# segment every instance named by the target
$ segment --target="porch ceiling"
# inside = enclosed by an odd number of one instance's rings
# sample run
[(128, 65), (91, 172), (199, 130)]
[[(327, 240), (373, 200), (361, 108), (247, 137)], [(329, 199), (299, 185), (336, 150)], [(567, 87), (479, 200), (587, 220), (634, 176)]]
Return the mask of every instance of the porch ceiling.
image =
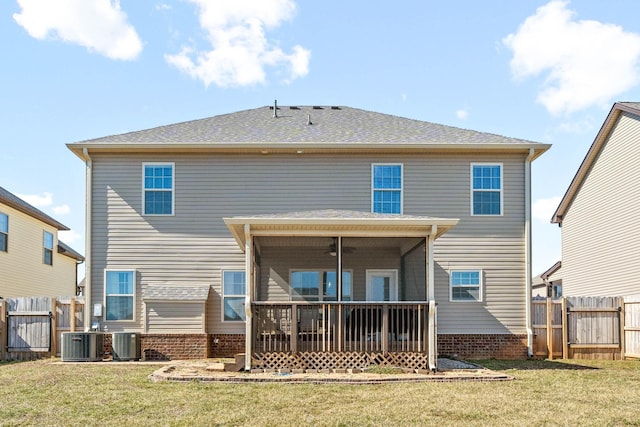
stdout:
[(255, 236), (327, 236), (334, 237), (338, 236), (349, 237), (425, 237), (432, 234), (433, 226), (435, 226), (435, 238), (439, 237), (452, 228), (458, 223), (458, 219), (408, 215), (386, 214), (340, 210), (323, 210), (319, 211), (295, 212), (290, 213), (248, 216), (243, 216), (224, 218), (225, 223), (236, 240), (241, 249), (245, 249), (245, 225), (250, 226), (250, 233)]

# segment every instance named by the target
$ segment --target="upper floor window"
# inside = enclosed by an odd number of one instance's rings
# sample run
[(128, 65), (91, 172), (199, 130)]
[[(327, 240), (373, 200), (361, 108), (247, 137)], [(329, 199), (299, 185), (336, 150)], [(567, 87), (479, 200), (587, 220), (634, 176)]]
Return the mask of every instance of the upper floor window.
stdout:
[(403, 190), (403, 169), (402, 164), (372, 164), (372, 212), (378, 213), (402, 214)]
[(482, 301), (482, 286), (481, 282), (482, 274), (481, 270), (458, 270), (450, 272), (450, 301)]
[(224, 271), (222, 275), (223, 303), (223, 321), (245, 321), (245, 292), (246, 288), (245, 277), (246, 276), (245, 271), (238, 270), (236, 271)]
[(173, 215), (174, 209), (174, 163), (143, 163), (143, 169), (144, 215)]
[(472, 199), (471, 201), (472, 215), (502, 215), (502, 187), (502, 164), (471, 164), (471, 179)]
[(7, 252), (8, 248), (8, 215), (0, 212), (0, 251)]
[(135, 271), (119, 271), (107, 270), (105, 273), (105, 302), (106, 320), (132, 320), (134, 319)]
[(53, 261), (53, 252), (54, 238), (53, 234), (46, 231), (44, 231), (43, 240), (43, 263), (48, 265), (52, 265)]

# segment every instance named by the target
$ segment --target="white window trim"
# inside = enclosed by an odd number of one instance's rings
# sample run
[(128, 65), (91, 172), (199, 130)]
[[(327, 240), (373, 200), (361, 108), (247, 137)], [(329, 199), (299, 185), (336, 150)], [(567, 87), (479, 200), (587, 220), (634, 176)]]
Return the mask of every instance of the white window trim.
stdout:
[(393, 279), (391, 280), (389, 293), (390, 301), (395, 302), (399, 301), (398, 294), (398, 269), (367, 269), (365, 274), (366, 278), (366, 286), (365, 301), (371, 301), (371, 296), (373, 292), (371, 278), (375, 275), (382, 275), (389, 276)]
[[(56, 245), (56, 238), (55, 234), (45, 230), (43, 230), (43, 246), (42, 263), (45, 265), (53, 266), (54, 249)], [(45, 245), (45, 237), (47, 234), (51, 235), (51, 240), (52, 244), (51, 248), (47, 248)], [(45, 263), (45, 254), (47, 250), (51, 250), (51, 263), (49, 264)]]
[[(371, 212), (375, 214), (374, 207), (374, 191), (400, 191), (400, 213), (397, 215), (402, 215), (404, 211), (404, 167), (403, 163), (371, 163), (371, 195)], [(401, 174), (401, 185), (400, 189), (376, 189), (374, 186), (374, 166), (400, 166)]]
[[(229, 320), (225, 319), (225, 315), (224, 311), (225, 305), (225, 298), (228, 297), (233, 298), (237, 298), (242, 297), (244, 300), (246, 296), (247, 285), (246, 270), (242, 269), (228, 268), (221, 270), (220, 282), (221, 286), (221, 296), (222, 294), (221, 303), (221, 321), (227, 324), (245, 324), (247, 320)], [(226, 272), (240, 272), (245, 273), (245, 294), (233, 294), (227, 295), (224, 291), (224, 276)]]
[[(175, 162), (142, 162), (142, 174), (141, 178), (142, 194), (141, 198), (142, 204), (142, 208), (143, 216), (158, 216), (163, 217), (175, 216), (176, 181), (175, 180)], [(150, 214), (146, 213), (145, 196), (147, 190), (145, 187), (145, 166), (162, 166), (166, 166), (170, 165), (172, 168), (172, 187), (171, 189), (172, 197), (171, 214)], [(168, 191), (166, 188), (161, 191)], [(152, 188), (148, 191), (154, 191)]]
[[(496, 162), (488, 163), (484, 163), (476, 162), (470, 164), (470, 174), (469, 178), (470, 194), (470, 212), (471, 216), (488, 217), (497, 217), (504, 216), (504, 168), (503, 163)], [(474, 211), (473, 200), (473, 196), (475, 191), (485, 192), (494, 191), (498, 191), (494, 189), (489, 190), (487, 189), (473, 189), (473, 172), (474, 166), (500, 166), (500, 190), (499, 188), (500, 198), (500, 214), (475, 214)]]
[[(103, 311), (102, 317), (103, 321), (120, 323), (127, 322), (135, 322), (137, 318), (137, 306), (136, 302), (137, 286), (137, 272), (135, 269), (127, 268), (105, 268), (103, 276)], [(133, 310), (132, 319), (108, 320), (106, 319), (107, 315), (107, 272), (129, 272), (133, 273), (133, 294), (131, 295), (133, 299)], [(114, 294), (111, 296), (129, 296), (129, 294)]]
[[(456, 303), (476, 303), (483, 302), (484, 294), (483, 290), (484, 286), (484, 273), (482, 269), (476, 268), (456, 268), (449, 270), (449, 302)], [(453, 286), (452, 282), (453, 272), (479, 272), (479, 291), (477, 300), (463, 300), (453, 299)]]
[(0, 234), (6, 235), (5, 236), (5, 246), (6, 246), (4, 250), (0, 249), (0, 252), (8, 252), (8, 247), (9, 247), (8, 243), (9, 237), (9, 215), (3, 212), (0, 212), (0, 216), (5, 216), (7, 220), (7, 228), (6, 232), (0, 230)]
[[(293, 297), (292, 274), (295, 272), (312, 272), (320, 274), (327, 272), (332, 272), (336, 270), (329, 268), (321, 268), (317, 269), (311, 268), (305, 268), (301, 269), (295, 268), (289, 269), (289, 301), (299, 302), (300, 301), (306, 301), (303, 299), (298, 299), (294, 300)], [(351, 274), (351, 293), (349, 302), (353, 301), (353, 269), (343, 269), (342, 271), (343, 273), (347, 272)], [(322, 288), (321, 290), (322, 284), (321, 277), (319, 277), (319, 289), (318, 302), (324, 301), (324, 296)], [(331, 302), (338, 302), (332, 300)]]

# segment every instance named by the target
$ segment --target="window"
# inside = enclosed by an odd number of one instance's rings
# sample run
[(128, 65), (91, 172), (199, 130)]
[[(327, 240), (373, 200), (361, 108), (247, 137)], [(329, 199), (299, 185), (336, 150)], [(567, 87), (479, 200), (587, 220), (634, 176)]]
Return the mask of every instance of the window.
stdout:
[(8, 215), (4, 214), (5, 213), (0, 213), (0, 251), (8, 252)]
[(451, 271), (450, 278), (450, 301), (481, 301), (481, 271), (477, 270), (467, 270), (463, 271)]
[(245, 271), (223, 271), (223, 282), (222, 286), (223, 290), (223, 321), (245, 321), (245, 291), (246, 287), (245, 280)]
[[(327, 270), (313, 270), (301, 271), (291, 271), (291, 299), (299, 301), (337, 301), (337, 277), (335, 271)], [(351, 301), (351, 271), (342, 271), (342, 301)]]
[(52, 233), (45, 231), (43, 239), (43, 263), (47, 265), (52, 265), (53, 261), (53, 252), (54, 238)]
[(174, 207), (174, 164), (170, 163), (164, 164), (152, 163), (143, 164), (144, 211), (144, 215), (173, 215)]
[(372, 212), (379, 213), (402, 214), (402, 185), (403, 169), (402, 164), (372, 164)]
[(134, 281), (135, 275), (135, 271), (105, 271), (105, 294), (106, 320), (134, 320), (134, 295), (135, 285)]
[(472, 176), (471, 183), (472, 191), (472, 215), (502, 215), (502, 164), (471, 164)]

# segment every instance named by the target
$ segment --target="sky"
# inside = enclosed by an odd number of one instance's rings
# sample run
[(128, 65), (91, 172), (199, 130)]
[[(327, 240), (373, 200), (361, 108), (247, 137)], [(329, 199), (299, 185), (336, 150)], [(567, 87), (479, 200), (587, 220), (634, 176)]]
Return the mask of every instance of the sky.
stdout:
[(0, 4), (0, 185), (72, 228), (58, 235), (62, 241), (84, 254), (85, 196), (85, 166), (64, 146), (68, 143), (270, 105), (277, 99), (279, 105), (341, 105), (549, 144), (553, 147), (532, 165), (533, 274), (541, 273), (561, 258), (560, 229), (549, 220), (615, 101), (640, 101), (640, 2), (636, 0), (575, 0), (571, 1), (499, 0), (296, 1), (290, 0), (177, 1), (101, 0), (3, 0)]

